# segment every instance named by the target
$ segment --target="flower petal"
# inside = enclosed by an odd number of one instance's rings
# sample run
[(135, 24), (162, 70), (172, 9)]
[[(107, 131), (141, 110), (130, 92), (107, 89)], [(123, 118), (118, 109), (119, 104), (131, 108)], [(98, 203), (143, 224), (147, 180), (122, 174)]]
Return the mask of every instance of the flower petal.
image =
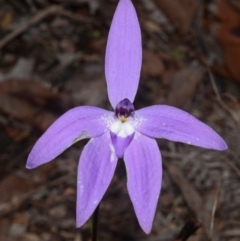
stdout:
[(161, 138), (165, 138), (169, 140), (181, 142), (193, 145), (211, 149), (219, 150), (223, 150), (227, 149), (227, 145), (223, 139), (211, 128), (191, 115), (186, 112), (174, 107), (163, 105), (156, 105), (145, 108), (139, 110), (135, 112), (136, 126), (135, 128), (140, 132), (151, 137)]
[(79, 227), (85, 223), (92, 214), (97, 206), (101, 200), (109, 185), (113, 176), (116, 166), (117, 162), (117, 158), (113, 147), (111, 141), (109, 132), (106, 133), (98, 137), (91, 139), (85, 147), (81, 155), (78, 169), (77, 198), (77, 227)]
[(28, 157), (27, 163), (26, 167), (30, 169), (36, 167), (40, 165), (48, 162), (52, 160), (77, 141), (85, 138), (89, 138), (99, 136), (107, 130), (106, 119), (112, 115), (113, 113), (100, 108), (88, 106), (84, 106), (82, 107), (77, 107), (68, 111), (55, 121), (39, 139), (34, 146)]
[(127, 171), (127, 185), (130, 197), (133, 204), (134, 208), (136, 214), (140, 225), (145, 232), (148, 233), (151, 231), (152, 225), (161, 187), (162, 173), (161, 155), (157, 144), (155, 140), (136, 132), (134, 138), (125, 152), (124, 159)]
[(107, 82), (109, 99), (111, 103), (113, 108), (122, 100), (126, 98), (133, 102), (137, 91), (139, 81), (142, 57), (141, 32), (136, 12), (132, 4), (131, 0), (120, 0), (113, 18), (108, 38), (106, 53), (105, 73)]

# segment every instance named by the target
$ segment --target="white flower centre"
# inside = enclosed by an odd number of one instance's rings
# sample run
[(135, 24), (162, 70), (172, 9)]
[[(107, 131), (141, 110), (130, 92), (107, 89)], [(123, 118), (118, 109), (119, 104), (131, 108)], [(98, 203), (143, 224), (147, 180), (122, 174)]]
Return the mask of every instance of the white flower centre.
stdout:
[(135, 131), (135, 129), (132, 124), (127, 121), (123, 122), (119, 119), (118, 119), (112, 123), (110, 129), (110, 131), (117, 135), (118, 136), (124, 138), (134, 133)]

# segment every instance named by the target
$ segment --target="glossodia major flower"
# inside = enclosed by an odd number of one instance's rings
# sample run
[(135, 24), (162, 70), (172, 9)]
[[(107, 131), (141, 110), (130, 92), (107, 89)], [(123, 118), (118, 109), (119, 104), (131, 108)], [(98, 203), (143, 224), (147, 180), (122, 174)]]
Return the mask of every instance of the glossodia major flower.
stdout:
[(27, 162), (27, 168), (34, 168), (52, 160), (75, 142), (85, 138), (91, 138), (84, 148), (79, 161), (77, 183), (77, 226), (79, 227), (85, 223), (94, 211), (101, 200), (111, 181), (119, 158), (123, 158), (127, 172), (127, 187), (139, 224), (146, 233), (150, 233), (161, 188), (162, 172), (161, 154), (154, 138), (161, 138), (216, 150), (225, 150), (227, 146), (223, 139), (212, 129), (189, 114), (179, 109), (165, 105), (155, 105), (135, 111), (133, 104), (139, 81), (142, 58), (141, 33), (137, 16), (134, 8), (130, 0), (120, 0), (111, 25), (107, 45), (105, 69), (109, 100), (115, 112), (105, 110), (97, 107), (87, 106), (77, 107), (68, 111), (53, 123), (37, 142), (29, 155)]

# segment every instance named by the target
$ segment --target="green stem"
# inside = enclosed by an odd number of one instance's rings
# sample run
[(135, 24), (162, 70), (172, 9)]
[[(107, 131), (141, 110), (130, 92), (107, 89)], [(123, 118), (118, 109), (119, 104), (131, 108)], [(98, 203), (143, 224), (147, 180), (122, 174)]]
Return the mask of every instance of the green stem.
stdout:
[(93, 217), (92, 232), (92, 241), (97, 241), (98, 224), (99, 210), (99, 205), (101, 204), (99, 204), (94, 212)]

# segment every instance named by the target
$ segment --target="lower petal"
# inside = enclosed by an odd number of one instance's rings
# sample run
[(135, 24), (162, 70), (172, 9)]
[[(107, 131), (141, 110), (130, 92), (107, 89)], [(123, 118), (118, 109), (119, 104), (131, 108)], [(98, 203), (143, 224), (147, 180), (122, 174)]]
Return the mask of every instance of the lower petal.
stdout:
[(136, 132), (134, 138), (125, 152), (124, 159), (127, 171), (127, 185), (129, 194), (134, 207), (134, 209), (140, 225), (145, 232), (148, 233), (151, 231), (153, 221), (160, 192), (161, 187), (162, 173), (161, 155), (157, 144), (155, 140), (146, 136), (142, 135)]
[(116, 166), (117, 162), (117, 158), (113, 147), (111, 141), (109, 132), (108, 132), (98, 137), (91, 139), (88, 143), (84, 148), (81, 155), (78, 170), (77, 197), (77, 227), (81, 226), (87, 221), (94, 211), (101, 200), (109, 185), (112, 179)]

